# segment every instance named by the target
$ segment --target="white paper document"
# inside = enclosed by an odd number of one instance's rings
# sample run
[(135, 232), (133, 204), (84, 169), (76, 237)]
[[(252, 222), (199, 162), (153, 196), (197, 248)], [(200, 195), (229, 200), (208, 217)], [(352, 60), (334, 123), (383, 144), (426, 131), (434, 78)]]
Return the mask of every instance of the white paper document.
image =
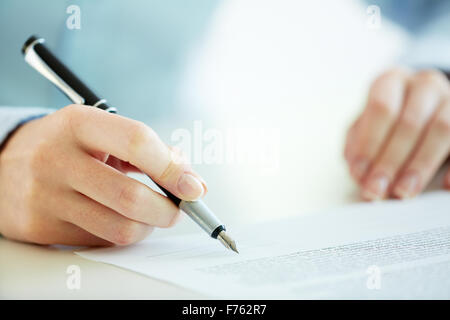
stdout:
[(77, 252), (80, 256), (93, 260), (111, 264), (205, 294), (213, 298), (250, 298), (285, 299), (346, 298), (367, 299), (450, 298), (450, 192), (440, 191), (422, 195), (415, 199), (406, 201), (392, 200), (376, 203), (355, 204), (329, 211), (287, 220), (262, 223), (244, 227), (238, 230), (230, 230), (238, 245), (239, 255), (226, 249), (203, 233), (159, 238), (149, 238), (133, 246), (93, 249)]

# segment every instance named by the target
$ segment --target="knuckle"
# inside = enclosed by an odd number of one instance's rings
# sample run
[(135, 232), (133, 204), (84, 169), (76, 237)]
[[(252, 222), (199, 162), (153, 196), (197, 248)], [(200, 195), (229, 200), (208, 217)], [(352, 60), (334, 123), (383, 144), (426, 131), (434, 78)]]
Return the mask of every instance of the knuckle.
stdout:
[(140, 230), (140, 224), (134, 221), (129, 220), (121, 223), (118, 227), (115, 233), (112, 242), (118, 245), (129, 245), (138, 241), (139, 240)]
[(172, 159), (171, 159), (169, 163), (162, 173), (158, 176), (158, 181), (163, 181), (167, 183), (175, 183), (183, 173), (185, 167)]
[(408, 134), (416, 132), (420, 130), (420, 123), (417, 117), (413, 115), (408, 113), (404, 113), (400, 119), (398, 125), (402, 130)]
[(182, 166), (189, 165), (189, 161), (188, 156), (184, 153), (182, 149), (177, 146), (169, 146), (171, 163)]
[(374, 82), (374, 86), (380, 85), (381, 84), (385, 82), (389, 82), (393, 80), (402, 79), (407, 77), (410, 73), (411, 72), (407, 69), (402, 67), (395, 67), (386, 71), (379, 76)]
[(393, 93), (398, 91), (390, 88), (399, 88), (404, 86), (404, 82), (409, 78), (410, 71), (406, 69), (398, 67), (389, 70), (380, 75), (372, 84), (369, 91), (368, 111), (376, 117), (383, 119), (390, 120), (397, 116), (398, 109), (397, 104), (397, 95)]
[(414, 77), (413, 81), (416, 85), (423, 86), (434, 86), (443, 87), (448, 85), (448, 81), (446, 77), (442, 72), (435, 70), (423, 70), (418, 72), (417, 72)]
[(384, 119), (393, 119), (395, 116), (395, 112), (388, 102), (383, 99), (379, 97), (373, 97), (370, 104), (370, 112), (372, 112), (374, 116)]
[(450, 138), (450, 119), (446, 117), (442, 116), (438, 116), (434, 121), (433, 127), (436, 132), (437, 132), (439, 136), (444, 137)]
[(154, 138), (156, 134), (154, 131), (142, 122), (138, 121), (134, 121), (134, 122), (129, 131), (129, 154), (134, 154), (150, 143)]
[(78, 116), (84, 112), (85, 108), (84, 106), (75, 104), (71, 104), (59, 110), (59, 112), (63, 118), (70, 119), (78, 118)]
[(125, 214), (131, 217), (137, 216), (136, 215), (139, 207), (143, 204), (147, 191), (145, 187), (138, 185), (130, 184), (130, 185), (122, 187), (119, 192), (118, 200), (121, 208), (124, 213)]
[(84, 106), (75, 104), (71, 104), (56, 112), (55, 114), (59, 113), (61, 117), (61, 125), (63, 129), (67, 128), (74, 134), (80, 125), (81, 122), (84, 118), (85, 112), (87, 108)]
[(181, 214), (180, 210), (178, 210), (171, 220), (167, 222), (167, 224), (161, 227), (166, 228), (170, 228), (172, 227), (180, 220)]

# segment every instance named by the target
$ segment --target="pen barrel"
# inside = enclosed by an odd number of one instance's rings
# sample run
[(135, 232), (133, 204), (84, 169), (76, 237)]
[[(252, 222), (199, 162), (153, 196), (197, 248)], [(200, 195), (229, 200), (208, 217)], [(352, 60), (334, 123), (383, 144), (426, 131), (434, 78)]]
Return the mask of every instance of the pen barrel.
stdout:
[(183, 211), (206, 232), (212, 237), (216, 238), (221, 231), (225, 231), (225, 227), (221, 222), (214, 214), (206, 205), (203, 201), (188, 201), (182, 200), (179, 205), (179, 208)]
[[(168, 198), (177, 206), (179, 206), (182, 200), (177, 197), (171, 193), (171, 192), (164, 188), (159, 185), (160, 184), (155, 183)], [(153, 181), (153, 180), (150, 176), (149, 178)]]
[[(33, 50), (38, 57), (65, 83), (69, 85), (71, 89), (84, 99), (83, 104), (96, 107), (101, 109), (110, 111), (108, 106), (104, 103), (98, 103), (103, 101), (91, 90), (68, 68), (45, 46), (44, 42), (45, 40), (36, 36), (31, 36), (25, 43), (22, 48), (22, 52), (25, 56), (28, 50)], [(72, 97), (70, 96), (58, 86), (59, 89), (73, 101)]]
[(221, 222), (214, 214), (206, 205), (203, 201), (186, 201), (180, 199), (174, 195), (169, 191), (162, 187), (157, 184), (163, 193), (177, 206), (183, 211), (198, 225), (212, 237), (217, 239), (217, 235), (222, 231), (226, 231), (225, 226)]

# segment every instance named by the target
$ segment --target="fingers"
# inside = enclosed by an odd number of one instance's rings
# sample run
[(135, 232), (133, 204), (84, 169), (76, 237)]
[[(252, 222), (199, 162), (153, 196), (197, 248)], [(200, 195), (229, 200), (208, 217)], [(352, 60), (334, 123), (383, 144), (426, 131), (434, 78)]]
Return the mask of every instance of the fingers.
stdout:
[(137, 172), (141, 172), (139, 169), (127, 162), (125, 162), (113, 156), (109, 156), (106, 162), (108, 165), (122, 172), (122, 173)]
[(45, 237), (40, 238), (36, 243), (45, 244), (56, 244), (75, 246), (107, 246), (112, 245), (112, 243), (96, 236), (69, 222), (61, 221), (59, 227), (46, 234)]
[(68, 177), (70, 186), (75, 190), (128, 218), (137, 221), (150, 225), (160, 227), (171, 227), (179, 217), (179, 209), (168, 198), (153, 190), (144, 184), (128, 176), (106, 164), (86, 154), (81, 154), (77, 159), (78, 170), (73, 170)]
[(108, 153), (138, 168), (148, 175), (156, 182), (182, 199), (189, 200), (194, 200), (204, 195), (205, 191), (203, 180), (201, 182), (186, 163), (182, 162), (180, 157), (163, 143), (158, 136), (152, 129), (140, 122), (99, 110), (82, 106), (73, 105), (65, 108), (69, 114), (67, 124), (71, 128), (73, 136), (77, 139), (81, 146), (89, 151), (99, 151)]
[(371, 167), (362, 185), (362, 197), (367, 200), (374, 200), (384, 198), (387, 194), (390, 186), (398, 172), (406, 161), (410, 156), (429, 120), (441, 101), (444, 94), (443, 85), (438, 85), (442, 80), (437, 76), (426, 73), (421, 73), (412, 79), (410, 83), (402, 111), (389, 137), (384, 145), (379, 151), (378, 155)]
[[(440, 166), (445, 162), (450, 152), (450, 98), (442, 103), (431, 121), (421, 142), (410, 160), (402, 171), (393, 189), (394, 195), (401, 198), (413, 197), (419, 193), (426, 186)], [(450, 170), (444, 179), (444, 186), (450, 186)]]
[(362, 118), (358, 118), (351, 126), (348, 131), (346, 137), (346, 139), (344, 151), (344, 157), (347, 161), (351, 161), (351, 156), (352, 150), (354, 147), (357, 134), (359, 127), (361, 121), (359, 120)]
[(379, 77), (370, 89), (368, 101), (366, 108), (358, 121), (358, 125), (353, 135), (353, 140), (347, 142), (347, 160), (350, 165), (350, 172), (355, 179), (360, 182), (375, 159), (384, 141), (387, 137), (401, 109), (409, 77), (409, 71), (402, 69), (395, 69)]
[(129, 219), (94, 201), (77, 192), (72, 192), (58, 203), (61, 211), (61, 218), (70, 223), (75, 225), (89, 233), (110, 243), (121, 245), (128, 245), (140, 241), (150, 234), (153, 228), (143, 223)]

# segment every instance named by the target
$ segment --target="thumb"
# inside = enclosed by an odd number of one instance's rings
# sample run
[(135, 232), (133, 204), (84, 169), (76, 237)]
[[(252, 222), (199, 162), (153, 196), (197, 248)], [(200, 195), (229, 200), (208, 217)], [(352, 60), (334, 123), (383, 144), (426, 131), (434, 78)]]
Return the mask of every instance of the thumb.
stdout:
[(205, 195), (207, 191), (206, 183), (190, 166), (187, 159), (180, 149), (175, 147), (168, 147), (170, 154), (170, 162), (162, 174), (154, 180), (155, 181), (178, 197), (185, 200), (195, 200)]
[(60, 110), (59, 114), (63, 113), (67, 115), (71, 127), (76, 129), (70, 131), (73, 135), (78, 145), (88, 152), (102, 152), (108, 154), (132, 165), (151, 177), (153, 181), (179, 198), (185, 200), (195, 200), (203, 196), (206, 191), (205, 184), (193, 170), (184, 157), (178, 149), (168, 147), (151, 128), (141, 122), (92, 108), (87, 108), (80, 106), (74, 105)]

